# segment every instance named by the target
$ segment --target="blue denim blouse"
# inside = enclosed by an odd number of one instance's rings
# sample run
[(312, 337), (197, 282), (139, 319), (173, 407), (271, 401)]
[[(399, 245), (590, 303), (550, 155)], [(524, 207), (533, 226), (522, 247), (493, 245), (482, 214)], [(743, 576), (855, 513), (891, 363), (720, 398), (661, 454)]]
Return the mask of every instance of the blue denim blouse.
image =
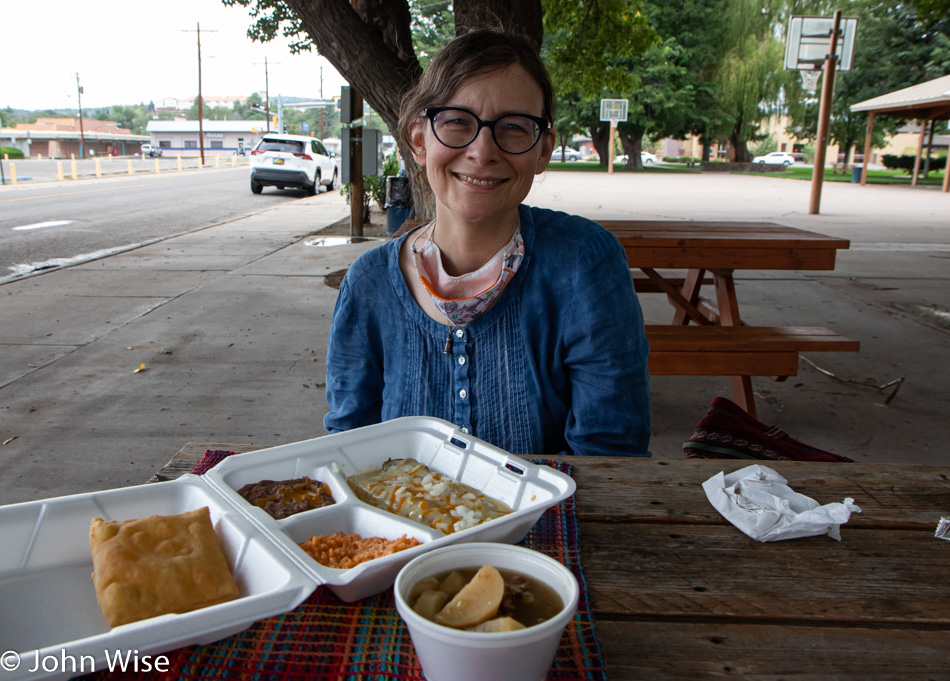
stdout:
[[(450, 421), (471, 434), (513, 453), (649, 456), (650, 406), (647, 347), (640, 304), (634, 291), (624, 250), (611, 232), (579, 216), (521, 205), (519, 209), (526, 254), (522, 265), (497, 302), (485, 315), (466, 327), (449, 327), (428, 317), (413, 299), (399, 266), (399, 252), (406, 235), (363, 254), (346, 273), (334, 311), (328, 344), (326, 394), (330, 410), (323, 422), (330, 433), (410, 415), (434, 416)], [(450, 353), (445, 354), (447, 334), (452, 338)]]

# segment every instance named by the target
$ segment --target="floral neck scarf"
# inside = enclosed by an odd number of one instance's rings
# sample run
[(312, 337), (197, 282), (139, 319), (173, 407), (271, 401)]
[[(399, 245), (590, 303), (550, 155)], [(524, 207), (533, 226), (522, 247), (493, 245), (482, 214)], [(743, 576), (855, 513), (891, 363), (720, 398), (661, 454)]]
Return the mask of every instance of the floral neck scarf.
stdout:
[(503, 247), (484, 265), (476, 271), (456, 277), (448, 275), (443, 268), (441, 254), (437, 245), (431, 238), (435, 226), (434, 222), (421, 249), (416, 247), (416, 242), (422, 235), (417, 236), (411, 247), (412, 257), (417, 273), (435, 305), (451, 324), (457, 326), (466, 325), (479, 318), (500, 295), (520, 266), (525, 254), (524, 242), (520, 234), (520, 229), (516, 230), (510, 241)]

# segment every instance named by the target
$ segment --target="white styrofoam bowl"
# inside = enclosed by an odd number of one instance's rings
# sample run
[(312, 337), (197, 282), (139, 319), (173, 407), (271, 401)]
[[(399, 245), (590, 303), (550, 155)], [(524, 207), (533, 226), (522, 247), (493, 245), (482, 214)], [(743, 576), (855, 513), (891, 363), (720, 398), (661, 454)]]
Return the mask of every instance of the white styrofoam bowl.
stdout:
[[(416, 558), (405, 566), (397, 576), (394, 588), (397, 610), (406, 623), (426, 678), (433, 681), (542, 681), (550, 668), (565, 626), (571, 621), (577, 608), (579, 589), (576, 579), (570, 570), (550, 557), (531, 549), (505, 544), (475, 542), (433, 550)], [(477, 568), (484, 565), (518, 572), (550, 585), (562, 599), (563, 608), (556, 616), (543, 623), (512, 632), (488, 633), (459, 630), (440, 625), (417, 614), (408, 604), (407, 600), (412, 587), (421, 579), (459, 568)]]

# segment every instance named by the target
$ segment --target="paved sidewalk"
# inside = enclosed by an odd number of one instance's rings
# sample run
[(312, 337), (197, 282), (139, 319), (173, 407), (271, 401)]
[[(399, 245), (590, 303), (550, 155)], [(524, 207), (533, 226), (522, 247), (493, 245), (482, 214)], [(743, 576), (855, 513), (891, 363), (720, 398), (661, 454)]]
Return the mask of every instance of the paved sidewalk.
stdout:
[[(187, 441), (281, 444), (323, 434), (325, 354), (329, 322), (337, 292), (323, 277), (345, 268), (374, 242), (333, 246), (308, 245), (313, 234), (349, 215), (337, 192), (296, 201), (259, 214), (74, 267), (36, 275), (0, 286), (0, 341), (0, 504), (144, 482)], [(745, 273), (737, 281), (744, 318), (759, 324), (825, 325), (862, 342), (861, 353), (830, 353), (810, 358), (848, 383), (829, 377), (803, 362), (798, 376), (781, 383), (755, 378), (760, 418), (805, 441), (863, 461), (947, 462), (937, 425), (945, 422), (950, 386), (946, 378), (950, 354), (950, 196), (925, 189), (825, 185), (821, 216), (807, 216), (809, 184), (755, 177), (561, 172), (547, 174), (537, 183), (528, 202), (602, 218), (715, 219), (770, 220), (852, 239), (852, 249), (841, 255), (835, 272)], [(681, 446), (715, 395), (729, 395), (728, 378), (657, 377), (653, 381), (654, 455), (681, 458)], [(670, 311), (659, 295), (642, 296), (648, 321), (666, 323)], [(882, 384), (904, 377), (899, 393), (884, 407), (885, 394), (858, 383)]]

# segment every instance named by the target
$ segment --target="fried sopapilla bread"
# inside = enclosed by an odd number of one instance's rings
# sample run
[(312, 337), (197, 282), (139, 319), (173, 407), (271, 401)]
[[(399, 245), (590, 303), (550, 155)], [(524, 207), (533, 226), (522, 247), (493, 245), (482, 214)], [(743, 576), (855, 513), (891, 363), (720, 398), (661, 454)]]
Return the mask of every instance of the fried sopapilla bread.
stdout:
[(182, 613), (230, 600), (239, 594), (210, 519), (209, 507), (203, 507), (180, 515), (151, 517), (122, 521), (106, 521), (96, 517), (91, 522), (90, 539), (94, 569), (92, 576), (98, 601), (108, 624), (113, 627), (168, 613)]

